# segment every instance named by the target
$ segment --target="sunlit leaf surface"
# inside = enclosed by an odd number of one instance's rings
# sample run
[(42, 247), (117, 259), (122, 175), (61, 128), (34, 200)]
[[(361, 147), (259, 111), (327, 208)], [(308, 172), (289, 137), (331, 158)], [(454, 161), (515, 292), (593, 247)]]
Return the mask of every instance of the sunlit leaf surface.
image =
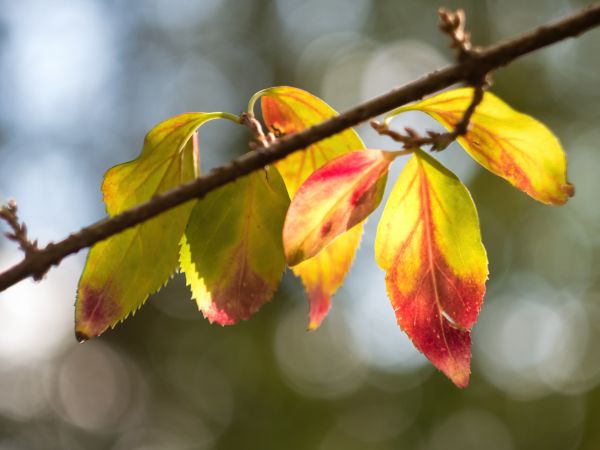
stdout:
[[(76, 335), (82, 340), (99, 335), (109, 327), (113, 326), (139, 308), (149, 295), (159, 290), (171, 277), (178, 265), (179, 244), (194, 202), (192, 201), (164, 213), (135, 227), (129, 229), (95, 245), (89, 253), (84, 271), (79, 282), (76, 307)], [(196, 129), (205, 122), (219, 117), (218, 113), (186, 113), (160, 123), (147, 134), (141, 155), (133, 161), (115, 166), (106, 173), (102, 187), (108, 213), (112, 216), (148, 200), (157, 194), (166, 191), (191, 180), (198, 175), (198, 149)]]
[[(568, 183), (566, 176), (566, 158), (559, 141), (545, 125), (530, 116), (517, 112), (493, 94), (486, 92), (471, 119), (468, 134), (457, 139), (468, 153), (485, 168), (502, 177), (521, 190), (540, 202), (557, 205), (564, 204), (574, 192), (573, 186)], [(410, 110), (420, 110), (432, 116), (448, 129), (452, 129), (462, 117), (472, 98), (472, 88), (464, 88), (444, 92), (416, 103), (398, 109), (394, 113)]]
[[(309, 297), (309, 330), (318, 327), (330, 308), (331, 297), (342, 284), (351, 265), (362, 234), (362, 225), (358, 225), (336, 239), (317, 255), (293, 268), (294, 273), (301, 278)], [(337, 113), (320, 99), (305, 91), (290, 87), (274, 87), (258, 93), (261, 98), (262, 115), (269, 129), (278, 134), (289, 134), (303, 130), (333, 116)], [(354, 130), (350, 129), (315, 144), (303, 151), (296, 152), (275, 164), (284, 180), (291, 198), (309, 175), (328, 161), (343, 154), (364, 148), (362, 141)]]
[(199, 308), (210, 321), (225, 325), (248, 319), (266, 302), (270, 300), (276, 289), (285, 268), (281, 231), (289, 202), (289, 198), (283, 181), (275, 168), (271, 167), (263, 171), (258, 171), (224, 186), (199, 200), (192, 213), (182, 242), (180, 263)]
[(364, 220), (380, 203), (384, 191), (389, 166), (393, 158), (392, 154), (379, 150), (368, 149), (345, 154), (334, 159), (324, 165), (307, 178), (297, 192), (287, 214), (283, 234), (286, 261), (291, 265), (297, 264), (313, 256), (323, 249), (326, 245), (338, 236)]
[(477, 214), (470, 194), (458, 178), (434, 159), (421, 151), (416, 151), (396, 182), (379, 224), (375, 246), (377, 263), (386, 271), (386, 285), (398, 323), (420, 350), (459, 387), (466, 387), (470, 373), (471, 341), (469, 332), (476, 320), (482, 304), (488, 272), (486, 254), (481, 239)]

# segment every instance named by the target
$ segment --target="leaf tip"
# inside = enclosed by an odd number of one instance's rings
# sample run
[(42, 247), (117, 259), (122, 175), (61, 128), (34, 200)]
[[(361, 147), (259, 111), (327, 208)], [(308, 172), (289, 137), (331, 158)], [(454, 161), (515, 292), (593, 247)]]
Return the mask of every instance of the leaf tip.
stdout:
[(79, 343), (83, 343), (89, 340), (91, 338), (87, 334), (79, 330), (76, 330), (75, 332), (75, 336), (77, 340)]
[(312, 318), (310, 319), (307, 327), (307, 331), (311, 332), (316, 330), (320, 325), (324, 317), (320, 317), (322, 318)]
[(235, 269), (231, 269), (232, 276), (222, 284), (223, 280), (220, 280), (221, 284), (210, 282), (206, 285), (206, 278), (200, 278), (195, 273), (196, 279), (192, 284), (188, 283), (192, 288), (192, 296), (196, 301), (198, 308), (209, 322), (225, 326), (235, 325), (241, 321), (249, 320), (261, 307), (272, 299), (277, 283), (263, 277), (242, 265)]
[(228, 312), (223, 309), (218, 308), (214, 303), (212, 303), (202, 309), (199, 304), (199, 308), (204, 316), (211, 324), (215, 323), (224, 327), (224, 326), (235, 325), (239, 321), (232, 317)]
[(286, 246), (287, 241), (284, 238), (284, 253), (286, 264), (290, 267), (297, 265), (302, 262), (306, 259), (304, 253), (301, 248), (297, 247), (293, 248)]
[(309, 293), (309, 321), (307, 329), (309, 331), (314, 331), (319, 327), (331, 308), (331, 297), (320, 290), (322, 289), (316, 289)]
[(568, 197), (573, 197), (575, 194), (575, 189), (574, 185), (568, 182), (567, 183), (560, 186), (561, 191), (565, 193)]
[(555, 191), (555, 195), (549, 196), (544, 199), (540, 199), (534, 196), (533, 198), (542, 202), (543, 203), (556, 206), (560, 206), (566, 204), (570, 198), (572, 198), (575, 194), (575, 186), (567, 181), (563, 184), (558, 184)]
[(470, 362), (471, 356), (469, 352), (466, 358), (453, 359), (446, 362), (446, 364), (439, 365), (438, 367), (450, 380), (457, 387), (461, 389), (467, 388), (469, 384), (471, 371), (470, 368)]
[(467, 388), (470, 380), (470, 369), (467, 368), (467, 370), (458, 372), (451, 375), (447, 374), (452, 382), (454, 383), (457, 388), (463, 389)]
[(79, 289), (76, 310), (76, 328), (75, 335), (80, 343), (91, 338), (99, 336), (111, 326), (114, 326), (122, 316), (122, 309), (114, 296), (109, 294), (106, 290), (99, 290), (93, 289), (88, 286), (81, 286)]

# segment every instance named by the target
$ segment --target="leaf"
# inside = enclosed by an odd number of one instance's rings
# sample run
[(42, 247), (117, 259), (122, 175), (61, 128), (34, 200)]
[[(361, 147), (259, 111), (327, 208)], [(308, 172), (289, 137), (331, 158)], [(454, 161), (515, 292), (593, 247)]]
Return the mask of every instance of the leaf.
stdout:
[(180, 264), (199, 308), (210, 322), (216, 322), (222, 325), (230, 325), (242, 320), (247, 320), (265, 303), (270, 300), (285, 269), (281, 232), (286, 211), (289, 205), (289, 198), (283, 181), (275, 168), (271, 167), (263, 171), (258, 171), (224, 186), (199, 200), (191, 214), (181, 246)]
[[(90, 251), (79, 283), (76, 306), (76, 335), (80, 341), (99, 335), (110, 326), (114, 326), (140, 307), (149, 295), (159, 290), (169, 279), (177, 268), (179, 245), (194, 201), (190, 201), (139, 225), (128, 229), (97, 244)], [(107, 171), (103, 182), (102, 189), (108, 213), (112, 216), (151, 199), (155, 195), (192, 180), (198, 175), (198, 149), (196, 129), (204, 123), (220, 117), (220, 113), (185, 113), (160, 123), (147, 134), (141, 155), (133, 161), (115, 166)]]
[(398, 323), (411, 339), (415, 346), (459, 387), (466, 387), (469, 381), (471, 350), (470, 330), (475, 322), (482, 304), (488, 272), (486, 254), (481, 239), (477, 214), (470, 194), (458, 178), (434, 159), (419, 150), (413, 156), (399, 177), (389, 199), (378, 227), (375, 248), (377, 262), (386, 272), (386, 285)]
[[(516, 187), (542, 203), (558, 205), (563, 204), (574, 194), (574, 187), (566, 180), (566, 158), (559, 141), (545, 125), (530, 116), (517, 112), (493, 94), (486, 92), (481, 103), (477, 107), (470, 121), (468, 134), (458, 138), (459, 142), (472, 157), (485, 168), (508, 181)], [(390, 115), (409, 110), (419, 110), (429, 114), (450, 131), (460, 121), (472, 98), (472, 88), (463, 88), (444, 92), (417, 103), (402, 107), (394, 111)]]
[(291, 268), (295, 275), (300, 277), (305, 287), (309, 301), (309, 319), (308, 330), (314, 330), (318, 328), (330, 309), (332, 296), (343, 283), (354, 259), (362, 235), (363, 225), (357, 225), (336, 239), (328, 246), (315, 256)]
[(379, 150), (366, 150), (347, 153), (328, 162), (308, 177), (297, 192), (289, 208), (283, 230), (283, 238), (287, 264), (294, 265), (314, 256), (330, 242), (338, 236), (364, 220), (379, 204), (383, 195), (390, 163), (395, 158), (392, 153)]
[[(335, 240), (319, 254), (306, 261), (293, 267), (293, 273), (301, 278), (309, 298), (309, 330), (317, 328), (329, 310), (332, 296), (342, 284), (351, 265), (362, 234), (362, 225), (359, 225)], [(323, 101), (309, 93), (299, 89), (285, 86), (267, 89), (256, 94), (251, 102), (260, 97), (263, 118), (269, 129), (278, 134), (289, 134), (301, 131), (338, 114)], [(292, 198), (300, 186), (309, 175), (331, 159), (349, 152), (364, 148), (364, 145), (355, 130), (350, 129), (312, 145), (305, 150), (296, 152), (277, 162), (276, 166), (285, 182), (288, 192)]]

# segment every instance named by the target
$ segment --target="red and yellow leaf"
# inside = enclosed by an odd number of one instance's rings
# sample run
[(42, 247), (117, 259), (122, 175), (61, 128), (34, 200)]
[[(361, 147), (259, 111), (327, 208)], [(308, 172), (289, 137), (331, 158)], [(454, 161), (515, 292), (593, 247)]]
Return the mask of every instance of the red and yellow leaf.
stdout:
[(199, 308), (210, 322), (228, 325), (248, 319), (265, 303), (271, 299), (285, 269), (285, 265), (281, 232), (289, 200), (285, 185), (274, 166), (262, 171), (258, 171), (224, 186), (200, 199), (191, 214), (181, 246), (180, 264)]
[(363, 226), (359, 225), (352, 228), (332, 242), (317, 255), (291, 268), (295, 275), (300, 277), (305, 287), (309, 301), (309, 317), (308, 330), (316, 330), (331, 308), (331, 298), (343, 283), (354, 259), (363, 231)]
[[(309, 298), (309, 330), (318, 327), (330, 308), (331, 297), (342, 284), (351, 265), (362, 234), (362, 225), (358, 225), (333, 241), (317, 255), (293, 267), (293, 272), (302, 279)], [(251, 101), (251, 105), (260, 96), (263, 118), (269, 129), (278, 134), (289, 134), (304, 130), (336, 115), (336, 111), (320, 99), (305, 91), (290, 87), (274, 87), (257, 93)], [(296, 152), (275, 164), (282, 176), (291, 199), (307, 177), (324, 164), (334, 158), (346, 153), (364, 148), (362, 141), (354, 130), (350, 129), (312, 145), (303, 151)]]
[[(118, 234), (93, 246), (89, 253), (85, 267), (79, 283), (76, 306), (76, 335), (80, 341), (102, 334), (109, 326), (114, 326), (140, 307), (149, 295), (159, 290), (171, 277), (178, 265), (179, 244), (194, 203), (192, 201)], [(115, 166), (106, 173), (102, 187), (108, 214), (112, 216), (148, 200), (157, 194), (166, 191), (191, 180), (198, 175), (198, 149), (196, 129), (204, 123), (220, 117), (220, 113), (186, 113), (161, 122), (147, 134), (141, 155), (133, 161)]]
[(316, 255), (335, 238), (361, 222), (379, 205), (385, 188), (389, 166), (394, 158), (393, 154), (384, 151), (366, 149), (345, 154), (334, 159), (319, 168), (308, 177), (296, 193), (287, 214), (283, 231), (284, 246), (287, 263), (292, 266)]
[(482, 304), (488, 272), (486, 254), (481, 239), (477, 214), (470, 194), (458, 178), (434, 159), (419, 150), (413, 156), (399, 177), (389, 199), (378, 227), (375, 248), (377, 262), (386, 272), (386, 286), (400, 327), (408, 334), (415, 346), (459, 387), (464, 387), (469, 383), (471, 348), (470, 330), (475, 322)]
[[(472, 157), (485, 168), (508, 181), (516, 187), (542, 203), (558, 205), (565, 203), (574, 193), (573, 186), (568, 183), (566, 176), (566, 157), (559, 141), (545, 125), (530, 116), (517, 112), (493, 94), (486, 92), (481, 103), (477, 107), (470, 121), (469, 129), (466, 135), (458, 138), (459, 142)], [(472, 88), (463, 88), (444, 92), (416, 103), (395, 110), (392, 114), (410, 110), (419, 110), (428, 114), (450, 130), (460, 121), (472, 98)]]

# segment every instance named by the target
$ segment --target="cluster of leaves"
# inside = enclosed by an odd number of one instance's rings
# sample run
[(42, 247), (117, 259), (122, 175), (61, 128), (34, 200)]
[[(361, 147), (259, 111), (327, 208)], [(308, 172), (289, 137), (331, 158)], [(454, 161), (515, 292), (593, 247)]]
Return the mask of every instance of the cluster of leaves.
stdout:
[[(375, 248), (376, 261), (385, 270), (387, 290), (400, 327), (408, 334), (415, 346), (459, 387), (467, 386), (470, 372), (470, 332), (482, 305), (488, 271), (487, 257), (481, 239), (476, 210), (468, 190), (455, 175), (418, 147), (394, 152), (366, 149), (356, 131), (348, 129), (260, 170), (93, 246), (79, 284), (76, 309), (76, 334), (81, 341), (99, 335), (137, 310), (151, 294), (159, 290), (180, 266), (199, 308), (208, 320), (226, 326), (247, 319), (272, 298), (287, 264), (304, 284), (309, 300), (309, 329), (317, 328), (330, 308), (331, 297), (341, 285), (350, 268), (362, 234), (364, 221), (383, 198), (389, 166), (396, 158), (410, 153), (410, 159), (395, 183), (378, 227)], [(566, 160), (559, 142), (543, 124), (512, 109), (487, 91), (470, 120), (469, 132), (457, 139), (467, 152), (485, 168), (502, 177), (538, 201), (549, 204), (564, 204), (573, 191), (566, 179)], [(141, 155), (135, 160), (112, 168), (106, 174), (102, 187), (109, 215), (115, 215), (199, 175), (198, 127), (217, 118), (241, 121), (228, 113), (185, 113), (161, 123), (147, 134)], [(275, 87), (258, 92), (249, 103), (250, 114), (259, 98), (265, 125), (277, 135), (295, 133), (332, 117), (337, 113), (317, 97), (293, 87)], [(385, 123), (403, 111), (418, 110), (429, 114), (450, 131), (460, 121), (472, 98), (472, 88), (452, 90), (390, 112)]]

